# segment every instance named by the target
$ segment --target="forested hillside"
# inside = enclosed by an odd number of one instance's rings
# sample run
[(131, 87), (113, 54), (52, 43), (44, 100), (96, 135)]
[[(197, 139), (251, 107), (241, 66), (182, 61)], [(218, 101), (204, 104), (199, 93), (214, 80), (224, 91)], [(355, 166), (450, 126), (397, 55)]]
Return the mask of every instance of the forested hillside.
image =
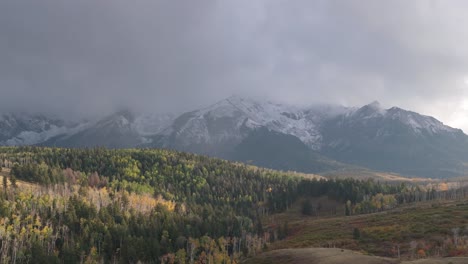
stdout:
[(287, 223), (266, 226), (262, 221), (266, 215), (284, 211), (301, 197), (314, 197), (325, 196), (347, 207), (347, 212), (370, 212), (362, 207), (364, 202), (377, 195), (399, 194), (406, 187), (402, 185), (391, 186), (370, 181), (312, 179), (299, 174), (274, 171), (192, 154), (154, 149), (139, 149), (111, 150), (102, 148), (88, 149), (69, 149), (26, 147), (2, 147), (0, 151), (3, 180), (2, 191), (0, 197), (0, 258), (6, 262), (27, 263), (137, 263), (229, 263), (260, 252), (272, 242), (288, 235)]

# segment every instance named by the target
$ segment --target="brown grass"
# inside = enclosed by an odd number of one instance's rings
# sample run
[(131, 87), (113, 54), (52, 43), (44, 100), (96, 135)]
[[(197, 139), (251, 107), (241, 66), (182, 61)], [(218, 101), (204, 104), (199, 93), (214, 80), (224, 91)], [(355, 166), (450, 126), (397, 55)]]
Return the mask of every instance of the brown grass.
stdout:
[[(446, 201), (444, 202), (430, 202), (420, 203), (403, 206), (393, 210), (384, 212), (364, 215), (359, 215), (344, 217), (342, 212), (339, 216), (304, 217), (300, 212), (300, 205), (295, 205), (285, 213), (275, 215), (264, 220), (266, 226), (274, 224), (280, 226), (287, 221), (289, 229), (289, 236), (284, 240), (276, 242), (269, 246), (269, 250), (313, 248), (343, 248), (377, 256), (394, 258), (398, 256), (396, 247), (400, 247), (401, 258), (405, 260), (412, 260), (417, 257), (416, 250), (411, 249), (410, 242), (431, 247), (438, 241), (452, 238), (452, 228), (460, 228), (468, 231), (468, 201)], [(463, 246), (459, 250), (462, 256), (468, 256), (468, 241), (460, 242)], [(426, 249), (428, 257), (444, 256), (437, 253), (433, 249)], [(353, 231), (356, 227), (360, 230), (361, 238), (357, 239), (353, 238)], [(449, 263), (437, 258), (434, 262), (416, 262), (419, 263)], [(468, 263), (468, 259), (464, 258), (462, 262), (456, 262), (460, 259), (455, 259), (452, 263)], [(456, 256), (448, 254), (446, 256)]]
[(315, 264), (340, 264), (344, 263), (369, 264), (396, 264), (400, 263), (405, 264), (457, 264), (468, 263), (468, 258), (448, 258), (426, 259), (422, 259), (414, 261), (403, 261), (392, 258), (386, 258), (366, 255), (353, 251), (335, 248), (304, 248), (300, 249), (286, 249), (276, 250), (262, 254), (244, 262), (246, 264), (281, 264), (285, 263), (304, 264), (314, 263)]

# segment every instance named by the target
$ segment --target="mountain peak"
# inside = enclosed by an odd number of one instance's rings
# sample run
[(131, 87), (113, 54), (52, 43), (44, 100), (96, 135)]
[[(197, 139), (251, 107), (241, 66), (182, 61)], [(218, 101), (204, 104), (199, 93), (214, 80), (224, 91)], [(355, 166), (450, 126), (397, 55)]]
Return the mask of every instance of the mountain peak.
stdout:
[(386, 111), (381, 105), (378, 101), (373, 101), (372, 103), (365, 105), (357, 110), (356, 112), (353, 112), (362, 118), (376, 117), (381, 116), (386, 114)]
[(379, 101), (376, 100), (372, 102), (366, 105), (366, 106), (376, 109), (382, 109), (382, 107)]
[(128, 120), (131, 121), (133, 121), (135, 118), (135, 113), (129, 109), (125, 108), (124, 109), (120, 109), (112, 116), (119, 116), (123, 117)]
[(127, 109), (121, 109), (116, 112), (110, 115), (99, 121), (98, 121), (97, 125), (100, 127), (114, 126), (119, 127), (125, 127), (130, 125), (135, 119), (135, 115), (131, 110)]
[(230, 96), (225, 99), (227, 101), (242, 101), (246, 100), (241, 96), (236, 94), (234, 94)]
[(223, 100), (234, 106), (238, 107), (242, 105), (252, 105), (260, 103), (260, 101), (251, 99), (250, 98), (246, 98), (239, 95), (233, 95)]

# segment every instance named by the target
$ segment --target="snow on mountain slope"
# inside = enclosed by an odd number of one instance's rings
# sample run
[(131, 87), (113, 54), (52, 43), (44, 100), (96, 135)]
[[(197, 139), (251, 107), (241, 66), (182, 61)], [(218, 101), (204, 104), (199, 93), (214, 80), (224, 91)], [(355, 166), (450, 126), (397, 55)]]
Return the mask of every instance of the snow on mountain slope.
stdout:
[[(175, 119), (173, 123), (166, 129), (160, 129), (158, 133), (166, 138), (163, 146), (184, 149), (188, 146), (199, 145), (211, 145), (210, 150), (218, 144), (227, 144), (234, 145), (241, 142), (252, 130), (263, 128), (276, 132), (297, 137), (306, 145), (313, 150), (319, 151), (328, 144), (336, 145), (343, 141), (342, 137), (324, 140), (324, 126), (344, 129), (351, 133), (369, 133), (371, 137), (387, 135), (393, 133), (391, 127), (398, 126), (406, 127), (415, 133), (432, 134), (459, 131), (443, 124), (434, 118), (397, 108), (384, 109), (377, 101), (359, 108), (351, 108), (333, 105), (316, 105), (308, 107), (301, 107), (275, 103), (263, 100), (255, 100), (232, 96), (208, 107), (183, 114)], [(354, 130), (359, 127), (365, 130), (359, 132)], [(367, 129), (365, 123), (371, 125)], [(158, 128), (165, 127), (159, 124)]]
[[(377, 101), (362, 107), (350, 108), (332, 105), (315, 105), (308, 107), (285, 105), (262, 100), (255, 100), (232, 96), (205, 108), (199, 109), (179, 115), (161, 114), (138, 114), (128, 110), (120, 111), (98, 120), (83, 122), (69, 122), (40, 115), (26, 114), (0, 114), (0, 145), (36, 145), (74, 147), (84, 147), (103, 146), (115, 148), (138, 147), (164, 147), (227, 158), (256, 162), (274, 160), (280, 162), (278, 166), (287, 169), (309, 168), (311, 163), (315, 169), (324, 165), (313, 159), (328, 159), (384, 171), (392, 171), (414, 175), (445, 177), (464, 174), (468, 155), (468, 137), (460, 130), (449, 127), (434, 118), (395, 107), (386, 110)], [(280, 148), (285, 152), (272, 151), (272, 146), (288, 146)], [(279, 156), (287, 152), (287, 156)]]
[(64, 126), (60, 127), (53, 125), (50, 126), (50, 129), (38, 132), (30, 131), (23, 131), (14, 137), (7, 140), (3, 142), (0, 142), (0, 145), (12, 146), (31, 145), (35, 145), (46, 141), (54, 137), (62, 135), (71, 135), (76, 133), (84, 129), (88, 124), (84, 123), (80, 124), (70, 127)]
[(389, 109), (384, 109), (379, 102), (374, 102), (359, 108), (351, 109), (343, 115), (342, 122), (357, 122), (364, 123), (371, 120), (379, 120), (379, 122), (387, 122), (391, 121), (399, 123), (411, 129), (415, 133), (420, 134), (424, 133), (432, 135), (443, 133), (459, 133), (460, 130), (448, 126), (436, 119), (432, 117), (423, 115), (396, 107), (393, 107)]
[(170, 143), (180, 146), (199, 144), (215, 144), (228, 141), (239, 142), (242, 138), (244, 126), (246, 123), (253, 124), (246, 115), (226, 100), (223, 100), (209, 107), (191, 112), (185, 113), (176, 118), (170, 127), (162, 132), (162, 135), (172, 138), (174, 142)]
[(143, 114), (136, 116), (133, 122), (132, 126), (134, 130), (138, 133), (143, 136), (149, 136), (162, 133), (163, 131), (171, 125), (175, 118), (175, 115), (170, 113), (165, 114)]
[[(161, 133), (171, 125), (175, 117), (173, 114), (136, 114), (128, 110), (123, 110), (115, 113), (104, 118), (91, 121), (66, 121), (41, 115), (24, 113), (8, 113), (0, 114), (0, 145), (12, 146), (44, 144), (58, 146), (88, 146), (90, 141), (97, 145), (101, 142), (131, 142), (132, 146), (151, 142), (151, 136)], [(118, 136), (118, 139), (111, 137)]]
[(443, 132), (456, 133), (460, 131), (460, 130), (445, 125), (441, 122), (434, 118), (429, 116), (425, 116), (414, 112), (408, 111), (395, 107), (393, 107), (387, 111), (388, 118), (395, 120), (399, 120), (405, 124), (409, 127), (416, 133), (421, 133), (426, 132), (430, 134), (445, 133)]
[(11, 146), (16, 145), (31, 145), (40, 143), (60, 134), (71, 133), (80, 129), (80, 126), (77, 124), (66, 122), (58, 119), (46, 117), (42, 115), (21, 113), (5, 113), (0, 115), (0, 145), (7, 145)]
[(53, 141), (46, 143), (61, 146), (70, 146), (74, 147), (85, 146), (90, 147), (95, 146), (118, 147), (135, 147), (144, 144), (148, 144), (152, 142), (152, 136), (158, 134), (170, 125), (174, 119), (173, 115), (153, 114), (137, 114), (127, 109), (116, 112), (101, 119), (89, 123), (80, 130), (75, 133), (71, 133), (60, 136)]
[(136, 114), (129, 110), (119, 111), (102, 119), (89, 122), (78, 122), (72, 123), (39, 115), (23, 114), (0, 114), (0, 145), (31, 145), (46, 142), (52, 138), (57, 138), (54, 144), (68, 145), (67, 140), (73, 140), (73, 146), (85, 145), (86, 141), (96, 143), (105, 142), (128, 142), (124, 145), (141, 144), (149, 144), (155, 140), (164, 139), (152, 145), (170, 147), (175, 145), (182, 149), (186, 146), (195, 145), (210, 145), (214, 147), (218, 144), (238, 144), (252, 131), (263, 127), (275, 132), (297, 137), (311, 149), (319, 151), (327, 144), (336, 144), (343, 141), (342, 137), (324, 141), (324, 123), (330, 128), (330, 122), (335, 123), (332, 127), (353, 131), (356, 127), (371, 122), (378, 131), (374, 132), (367, 129), (358, 133), (373, 133), (377, 136), (386, 135), (393, 132), (387, 130), (385, 125), (399, 124), (418, 134), (458, 133), (459, 130), (451, 128), (431, 117), (421, 115), (395, 107), (388, 109), (383, 109), (377, 101), (359, 108), (350, 108), (333, 105), (316, 105), (308, 107), (302, 107), (275, 103), (264, 100), (254, 100), (236, 96), (232, 96), (210, 106), (177, 116), (173, 114), (156, 114), (152, 113)]
[(330, 106), (298, 107), (258, 100), (257, 101), (236, 96), (232, 96), (206, 108), (187, 113), (177, 118), (172, 127), (164, 132), (165, 135), (173, 135), (179, 144), (185, 145), (206, 143), (213, 144), (227, 140), (238, 142), (243, 138), (248, 130), (264, 127), (270, 130), (281, 133), (294, 136), (298, 138), (309, 147), (316, 150), (320, 148), (322, 137), (319, 130), (320, 123), (325, 119), (342, 113), (347, 111), (347, 108)]
[(384, 109), (377, 103), (372, 103), (326, 121), (321, 129), (324, 140), (323, 146), (320, 150), (321, 154), (338, 161), (383, 171), (391, 171), (408, 175), (415, 175), (429, 177), (449, 177), (466, 174), (466, 162), (468, 158), (468, 137), (460, 130), (449, 127), (432, 117), (422, 115), (395, 107), (388, 109)]
[(254, 124), (265, 127), (273, 131), (295, 136), (307, 145), (313, 149), (319, 149), (321, 142), (321, 136), (317, 126), (317, 120), (314, 120), (305, 114), (306, 110), (298, 107), (274, 103), (266, 101), (254, 101), (236, 97), (225, 99), (236, 108), (243, 112), (252, 122)]

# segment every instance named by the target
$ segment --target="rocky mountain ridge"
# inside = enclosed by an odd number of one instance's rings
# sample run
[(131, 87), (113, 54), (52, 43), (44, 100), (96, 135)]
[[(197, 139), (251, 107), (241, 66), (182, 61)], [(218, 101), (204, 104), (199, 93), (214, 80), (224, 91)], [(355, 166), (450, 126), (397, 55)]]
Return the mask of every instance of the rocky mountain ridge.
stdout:
[[(128, 110), (120, 111), (96, 121), (76, 122), (62, 120), (39, 115), (7, 113), (0, 115), (0, 145), (40, 145), (70, 147), (83, 147), (104, 146), (112, 148), (143, 147), (159, 147), (175, 149), (242, 161), (282, 169), (289, 169), (315, 173), (325, 169), (333, 169), (334, 164), (341, 163), (368, 167), (374, 169), (421, 176), (446, 177), (465, 174), (465, 161), (468, 161), (468, 137), (461, 130), (449, 127), (434, 118), (396, 107), (385, 109), (377, 102), (360, 107), (352, 108), (334, 105), (295, 106), (232, 96), (207, 107), (178, 115), (170, 114), (137, 114)], [(273, 151), (272, 145), (283, 146)], [(267, 159), (278, 161), (271, 164)], [(296, 160), (302, 160), (300, 166)]]

